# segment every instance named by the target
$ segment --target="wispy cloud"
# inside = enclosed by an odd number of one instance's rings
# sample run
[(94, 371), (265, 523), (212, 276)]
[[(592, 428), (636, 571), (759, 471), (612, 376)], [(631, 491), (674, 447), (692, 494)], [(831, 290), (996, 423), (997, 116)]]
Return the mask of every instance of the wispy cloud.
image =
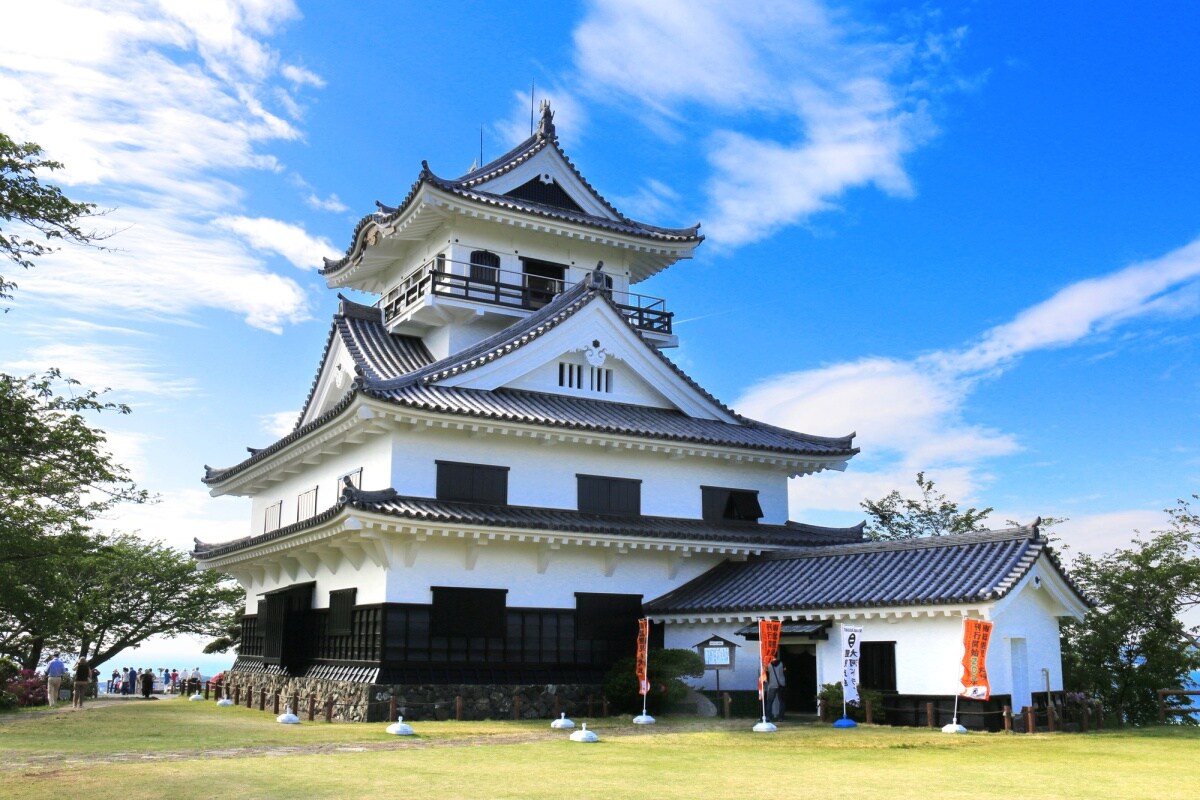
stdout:
[(966, 407), (972, 393), (983, 380), (995, 378), (1018, 364), (1021, 357), (1034, 351), (1078, 345), (1115, 331), (1117, 327), (1169, 315), (1173, 317), (1200, 315), (1200, 239), (1158, 258), (1138, 263), (1108, 274), (1071, 284), (1044, 301), (1020, 312), (1010, 321), (986, 330), (976, 342), (907, 359), (872, 357), (774, 376), (752, 387), (733, 404), (747, 415), (795, 429), (824, 434), (842, 434), (856, 429), (865, 452), (855, 460), (854, 468), (832, 482), (811, 478), (793, 482), (792, 497), (794, 508), (856, 511), (859, 500), (909, 485), (916, 470), (928, 470), (949, 495), (974, 503), (989, 479), (986, 468), (990, 460), (1019, 451), (1020, 435), (969, 422)]
[(213, 219), (237, 217), (244, 198), (228, 177), (231, 170), (281, 170), (280, 162), (264, 147), (301, 137), (291, 121), (296, 89), (320, 85), (319, 77), (293, 65), (284, 65), (266, 40), (298, 13), (291, 0), (214, 0), (205, 3), (145, 2), (110, 3), (47, 1), (15, 4), (5, 10), (6, 26), (23, 32), (0, 48), (0, 127), (15, 138), (37, 141), (52, 157), (68, 165), (58, 176), (75, 197), (117, 207), (99, 222), (117, 232), (110, 251), (63, 251), (41, 268), (20, 276), (21, 295), (81, 311), (185, 320), (201, 309), (216, 308), (242, 314), (250, 325), (277, 331), (308, 316), (308, 298), (298, 282), (280, 275), (235, 230), (211, 225)]
[(259, 416), (260, 428), (276, 440), (292, 432), (300, 414), (300, 410), (285, 410)]
[(327, 238), (310, 236), (303, 227), (268, 218), (252, 218), (241, 216), (227, 216), (215, 219), (213, 223), (217, 228), (235, 232), (244, 239), (256, 250), (275, 253), (282, 256), (295, 266), (302, 269), (318, 268), (322, 263), (322, 256), (336, 258), (339, 254)]
[[(894, 32), (858, 21), (815, 0), (762, 3), (750, 14), (740, 6), (717, 0), (665, 0), (651, 4), (622, 0), (596, 0), (575, 32), (575, 62), (582, 91), (620, 103), (638, 103), (652, 112), (649, 122), (667, 136), (682, 137), (695, 110), (716, 118), (704, 145), (711, 170), (705, 189), (709, 208), (703, 215), (709, 239), (719, 246), (736, 246), (765, 238), (776, 230), (833, 207), (847, 189), (872, 185), (892, 195), (910, 195), (912, 187), (903, 162), (905, 155), (935, 134), (928, 110), (930, 100), (946, 90), (962, 90), (963, 83), (945, 74), (965, 29), (941, 33), (929, 28), (929, 19), (911, 16), (912, 28)], [(773, 128), (796, 131), (790, 139), (766, 137), (756, 123), (763, 118), (774, 120)]]
[(170, 397), (176, 398), (196, 393), (194, 380), (173, 377), (165, 366), (149, 359), (144, 348), (82, 340), (39, 343), (27, 348), (23, 357), (5, 362), (3, 366), (7, 371), (32, 374), (44, 370), (47, 365), (55, 365), (67, 376), (76, 380), (83, 386), (96, 389), (119, 388), (123, 396), (134, 395)]

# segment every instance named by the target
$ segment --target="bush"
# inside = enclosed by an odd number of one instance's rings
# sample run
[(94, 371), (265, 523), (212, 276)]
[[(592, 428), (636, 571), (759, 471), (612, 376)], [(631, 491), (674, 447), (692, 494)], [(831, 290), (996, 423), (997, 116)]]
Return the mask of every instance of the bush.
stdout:
[(4, 687), (4, 692), (13, 696), (15, 706), (23, 707), (48, 705), (46, 680), (45, 676), (23, 668), (14, 676), (9, 678)]
[[(650, 691), (646, 698), (647, 711), (653, 715), (660, 714), (670, 705), (681, 701), (687, 693), (689, 688), (682, 678), (702, 676), (704, 671), (703, 658), (691, 649), (660, 649), (650, 651), (648, 659), (648, 679)], [(604, 679), (604, 692), (614, 711), (633, 713), (640, 713), (642, 709), (642, 697), (638, 690), (638, 681), (636, 675), (636, 659), (631, 656), (617, 661)]]
[[(885, 720), (885, 712), (882, 694), (878, 691), (859, 687), (860, 701), (846, 704), (846, 715), (857, 722), (865, 722), (865, 708), (862, 701), (870, 700), (872, 707), (873, 722), (880, 723)], [(843, 704), (843, 694), (841, 682), (822, 684), (818, 696), (822, 706), (826, 711), (827, 716), (834, 719), (841, 719)]]

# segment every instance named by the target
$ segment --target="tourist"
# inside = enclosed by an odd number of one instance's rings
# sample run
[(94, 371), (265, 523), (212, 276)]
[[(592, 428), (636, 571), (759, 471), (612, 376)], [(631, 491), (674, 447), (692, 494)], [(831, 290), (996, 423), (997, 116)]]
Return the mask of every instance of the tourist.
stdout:
[(154, 675), (150, 669), (144, 669), (141, 674), (141, 691), (143, 699), (150, 699), (153, 691)]
[(115, 692), (119, 691), (120, 683), (120, 672), (118, 669), (114, 668), (109, 679), (107, 689), (108, 694), (112, 694)]
[(171, 693), (176, 693), (178, 686), (179, 674), (177, 669), (172, 668), (170, 675), (170, 681)]
[(56, 654), (47, 667), (47, 693), (48, 703), (51, 708), (56, 706), (63, 676), (66, 674), (66, 668), (64, 663), (60, 660), (60, 655)]
[(73, 677), (74, 681), (73, 696), (73, 708), (82, 709), (84, 704), (84, 698), (88, 691), (91, 680), (91, 669), (86, 659), (81, 657), (75, 665)]
[(783, 663), (776, 657), (769, 665), (767, 669), (767, 688), (765, 702), (767, 719), (771, 721), (781, 720), (785, 712), (783, 695), (780, 690), (786, 685)]

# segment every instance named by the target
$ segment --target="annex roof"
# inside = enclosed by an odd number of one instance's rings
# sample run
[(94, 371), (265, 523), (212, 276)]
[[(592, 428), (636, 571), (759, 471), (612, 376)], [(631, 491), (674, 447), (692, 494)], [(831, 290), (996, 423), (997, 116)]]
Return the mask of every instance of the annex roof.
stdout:
[[(356, 261), (371, 242), (370, 228), (389, 228), (420, 202), (423, 189), (430, 187), (475, 204), (564, 222), (662, 244), (693, 246), (702, 241), (698, 225), (681, 228), (659, 227), (634, 220), (622, 214), (585, 179), (560, 146), (549, 106), (545, 104), (537, 131), (527, 139), (495, 160), (454, 179), (438, 177), (423, 160), (421, 172), (402, 201), (395, 207), (376, 202), (378, 210), (365, 216), (357, 223), (345, 254), (340, 259), (326, 259), (320, 271), (332, 284), (338, 281), (342, 273)], [(543, 191), (527, 191), (525, 185), (513, 186), (504, 179), (539, 159), (551, 164), (553, 171), (543, 171), (541, 178), (548, 188)], [(553, 178), (556, 172), (571, 191), (565, 191)]]
[(1083, 595), (1068, 580), (1035, 524), (997, 531), (984, 531), (900, 541), (856, 543), (764, 554), (744, 562), (727, 562), (673, 591), (645, 604), (646, 612), (657, 615), (744, 612), (780, 612), (984, 602), (1002, 599), (1043, 555), (1083, 602)]
[[(568, 289), (548, 305), (497, 334), (440, 361), (433, 361), (419, 340), (388, 333), (376, 308), (343, 302), (328, 341), (322, 365), (295, 430), (265, 449), (251, 449), (249, 458), (229, 468), (206, 468), (204, 483), (214, 486), (277, 452), (345, 412), (359, 395), (422, 412), (693, 444), (708, 447), (737, 448), (824, 459), (848, 459), (859, 451), (853, 445), (854, 434), (840, 437), (822, 437), (791, 431), (742, 417), (709, 394), (660, 352), (629, 329), (649, 354), (663, 364), (698, 397), (713, 407), (715, 419), (700, 418), (672, 409), (615, 402), (568, 395), (502, 388), (491, 390), (439, 385), (439, 381), (468, 372), (520, 349), (561, 324), (592, 302), (611, 303), (606, 290), (595, 281), (583, 281)], [(343, 397), (318, 415), (309, 412), (336, 336), (354, 359), (356, 376)]]
[(422, 523), (616, 536), (623, 537), (683, 540), (692, 543), (714, 542), (756, 545), (770, 548), (815, 546), (862, 540), (864, 526), (833, 528), (790, 522), (780, 525), (739, 522), (714, 523), (696, 519), (648, 516), (628, 516), (593, 514), (566, 509), (442, 501), (430, 498), (403, 496), (391, 489), (367, 491), (346, 487), (336, 504), (310, 519), (260, 535), (218, 544), (208, 544), (196, 540), (192, 555), (201, 560), (221, 557), (326, 524), (351, 508)]

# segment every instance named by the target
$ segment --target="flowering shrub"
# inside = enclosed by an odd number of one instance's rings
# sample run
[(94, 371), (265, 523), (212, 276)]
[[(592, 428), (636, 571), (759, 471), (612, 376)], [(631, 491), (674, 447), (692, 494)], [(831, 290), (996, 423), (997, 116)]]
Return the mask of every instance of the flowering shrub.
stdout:
[(15, 701), (14, 705), (22, 707), (48, 705), (46, 680), (45, 676), (28, 669), (22, 669), (14, 676), (9, 679), (4, 689), (7, 694), (12, 695)]

